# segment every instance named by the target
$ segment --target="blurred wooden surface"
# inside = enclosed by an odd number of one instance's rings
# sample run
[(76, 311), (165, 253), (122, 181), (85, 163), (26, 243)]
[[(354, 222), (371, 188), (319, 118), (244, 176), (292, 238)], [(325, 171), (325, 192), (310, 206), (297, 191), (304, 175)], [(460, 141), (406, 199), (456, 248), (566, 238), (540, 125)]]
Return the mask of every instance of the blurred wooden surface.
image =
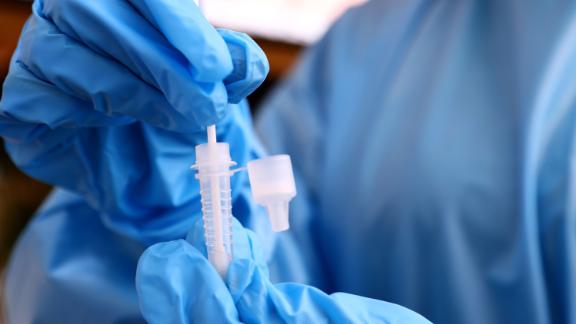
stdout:
[(279, 79), (287, 73), (296, 61), (299, 55), (302, 50), (301, 46), (258, 38), (254, 39), (267, 55), (270, 65), (270, 72), (269, 77), (275, 80)]
[(7, 72), (9, 59), (16, 45), (20, 32), (20, 31), (30, 12), (31, 3), (25, 3), (2, 1), (0, 3), (0, 80), (3, 80), (3, 78)]

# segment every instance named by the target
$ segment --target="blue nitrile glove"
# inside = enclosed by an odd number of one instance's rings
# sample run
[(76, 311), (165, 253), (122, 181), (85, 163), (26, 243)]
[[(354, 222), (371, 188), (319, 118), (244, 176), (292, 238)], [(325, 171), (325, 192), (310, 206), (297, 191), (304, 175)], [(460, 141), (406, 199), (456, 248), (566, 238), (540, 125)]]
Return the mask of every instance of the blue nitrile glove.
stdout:
[(138, 265), (136, 281), (141, 310), (145, 319), (150, 323), (215, 323), (234, 322), (257, 323), (361, 323), (429, 323), (426, 319), (414, 312), (403, 307), (382, 301), (344, 293), (326, 294), (314, 287), (293, 283), (274, 284), (270, 282), (267, 268), (254, 233), (242, 227), (238, 221), (234, 220), (234, 259), (229, 268), (226, 283), (220, 277), (205, 257), (206, 251), (201, 220), (197, 220), (186, 241), (180, 240), (156, 244), (147, 249), (141, 257)]
[(24, 28), (18, 47), (13, 57), (0, 104), (0, 131), (10, 156), (23, 171), (38, 179), (82, 194), (92, 207), (100, 211), (105, 222), (113, 229), (148, 243), (183, 237), (190, 227), (190, 213), (200, 211), (197, 184), (188, 168), (194, 161), (194, 146), (205, 141), (204, 127), (219, 121), (219, 139), (230, 142), (234, 159), (243, 164), (251, 155), (248, 112), (244, 102), (240, 109), (230, 103), (238, 103), (262, 82), (268, 72), (268, 64), (262, 51), (247, 35), (229, 31), (213, 29), (192, 1), (131, 1), (37, 0), (33, 6), (33, 14)]

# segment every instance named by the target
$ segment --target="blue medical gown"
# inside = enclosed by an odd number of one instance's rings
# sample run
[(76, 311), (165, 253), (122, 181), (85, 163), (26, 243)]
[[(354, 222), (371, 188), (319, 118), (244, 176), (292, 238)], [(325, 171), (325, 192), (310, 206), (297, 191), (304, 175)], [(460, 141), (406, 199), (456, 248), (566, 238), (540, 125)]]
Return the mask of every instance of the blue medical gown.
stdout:
[[(273, 235), (260, 223), (263, 218), (252, 204), (241, 177), (235, 195), (234, 213), (245, 225), (256, 229), (267, 247), (274, 281), (294, 280), (318, 286), (328, 292), (343, 291), (397, 303), (417, 311), (436, 323), (576, 323), (576, 106), (576, 3), (547, 1), (375, 1), (346, 13), (321, 42), (306, 53), (294, 72), (267, 101), (258, 122), (258, 131), (270, 152), (292, 155), (299, 193), (292, 206), (290, 232)], [(100, 216), (77, 195), (57, 189), (22, 236), (12, 258), (7, 277), (8, 314), (14, 323), (39, 321), (127, 322), (140, 320), (133, 280), (135, 265), (144, 245), (103, 223)], [(239, 155), (256, 152), (257, 143), (248, 135)]]

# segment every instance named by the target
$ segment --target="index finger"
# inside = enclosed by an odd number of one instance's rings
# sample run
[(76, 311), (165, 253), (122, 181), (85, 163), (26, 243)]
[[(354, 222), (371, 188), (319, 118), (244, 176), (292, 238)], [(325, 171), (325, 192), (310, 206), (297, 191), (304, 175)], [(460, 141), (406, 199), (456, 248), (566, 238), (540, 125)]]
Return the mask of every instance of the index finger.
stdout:
[(192, 0), (173, 0), (169, 1), (147, 0), (129, 0), (130, 4), (136, 8), (149, 22), (162, 32), (169, 42), (183, 54), (193, 66), (197, 81), (208, 82), (214, 82), (221, 81), (232, 72), (233, 66), (231, 60), (222, 60), (222, 54), (228, 52), (228, 48), (220, 35), (205, 18), (197, 5)]
[[(191, 0), (189, 6), (181, 8), (180, 20), (195, 20), (191, 23), (195, 29), (182, 23), (179, 32), (190, 38), (193, 33), (200, 43), (191, 43), (189, 51), (195, 51), (195, 57), (187, 57), (167, 39), (163, 32), (139, 12), (138, 8), (125, 1), (109, 0), (90, 1), (78, 0), (45, 0), (35, 2), (34, 13), (54, 24), (59, 31), (98, 54), (117, 61), (139, 78), (162, 92), (172, 107), (188, 118), (196, 121), (196, 125), (190, 125), (193, 130), (216, 122), (226, 114), (228, 101), (227, 92), (222, 79), (232, 71), (232, 60), (228, 50), (219, 49), (226, 46), (222, 38), (218, 35), (214, 38), (211, 33), (198, 35), (211, 28), (208, 23), (189, 13), (189, 7), (199, 12)], [(157, 1), (166, 6), (165, 12), (174, 12), (181, 1)], [(206, 74), (214, 81), (204, 81), (200, 79), (207, 79)], [(208, 59), (202, 59), (205, 55)]]

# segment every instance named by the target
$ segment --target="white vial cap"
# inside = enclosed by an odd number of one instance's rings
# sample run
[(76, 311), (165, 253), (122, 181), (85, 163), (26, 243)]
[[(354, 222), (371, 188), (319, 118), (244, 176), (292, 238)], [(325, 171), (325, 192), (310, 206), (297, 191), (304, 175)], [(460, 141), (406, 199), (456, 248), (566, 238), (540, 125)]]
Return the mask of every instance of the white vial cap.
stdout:
[(207, 167), (212, 167), (210, 168), (225, 166), (229, 166), (235, 164), (231, 159), (229, 147), (228, 143), (220, 142), (216, 143), (200, 144), (195, 147), (196, 159), (196, 164), (192, 167), (197, 169)]
[(256, 160), (250, 161), (247, 165), (248, 173), (254, 201), (257, 203), (266, 207), (273, 231), (277, 232), (289, 229), (289, 202), (296, 194), (295, 184), (290, 157), (287, 155), (275, 155)]

